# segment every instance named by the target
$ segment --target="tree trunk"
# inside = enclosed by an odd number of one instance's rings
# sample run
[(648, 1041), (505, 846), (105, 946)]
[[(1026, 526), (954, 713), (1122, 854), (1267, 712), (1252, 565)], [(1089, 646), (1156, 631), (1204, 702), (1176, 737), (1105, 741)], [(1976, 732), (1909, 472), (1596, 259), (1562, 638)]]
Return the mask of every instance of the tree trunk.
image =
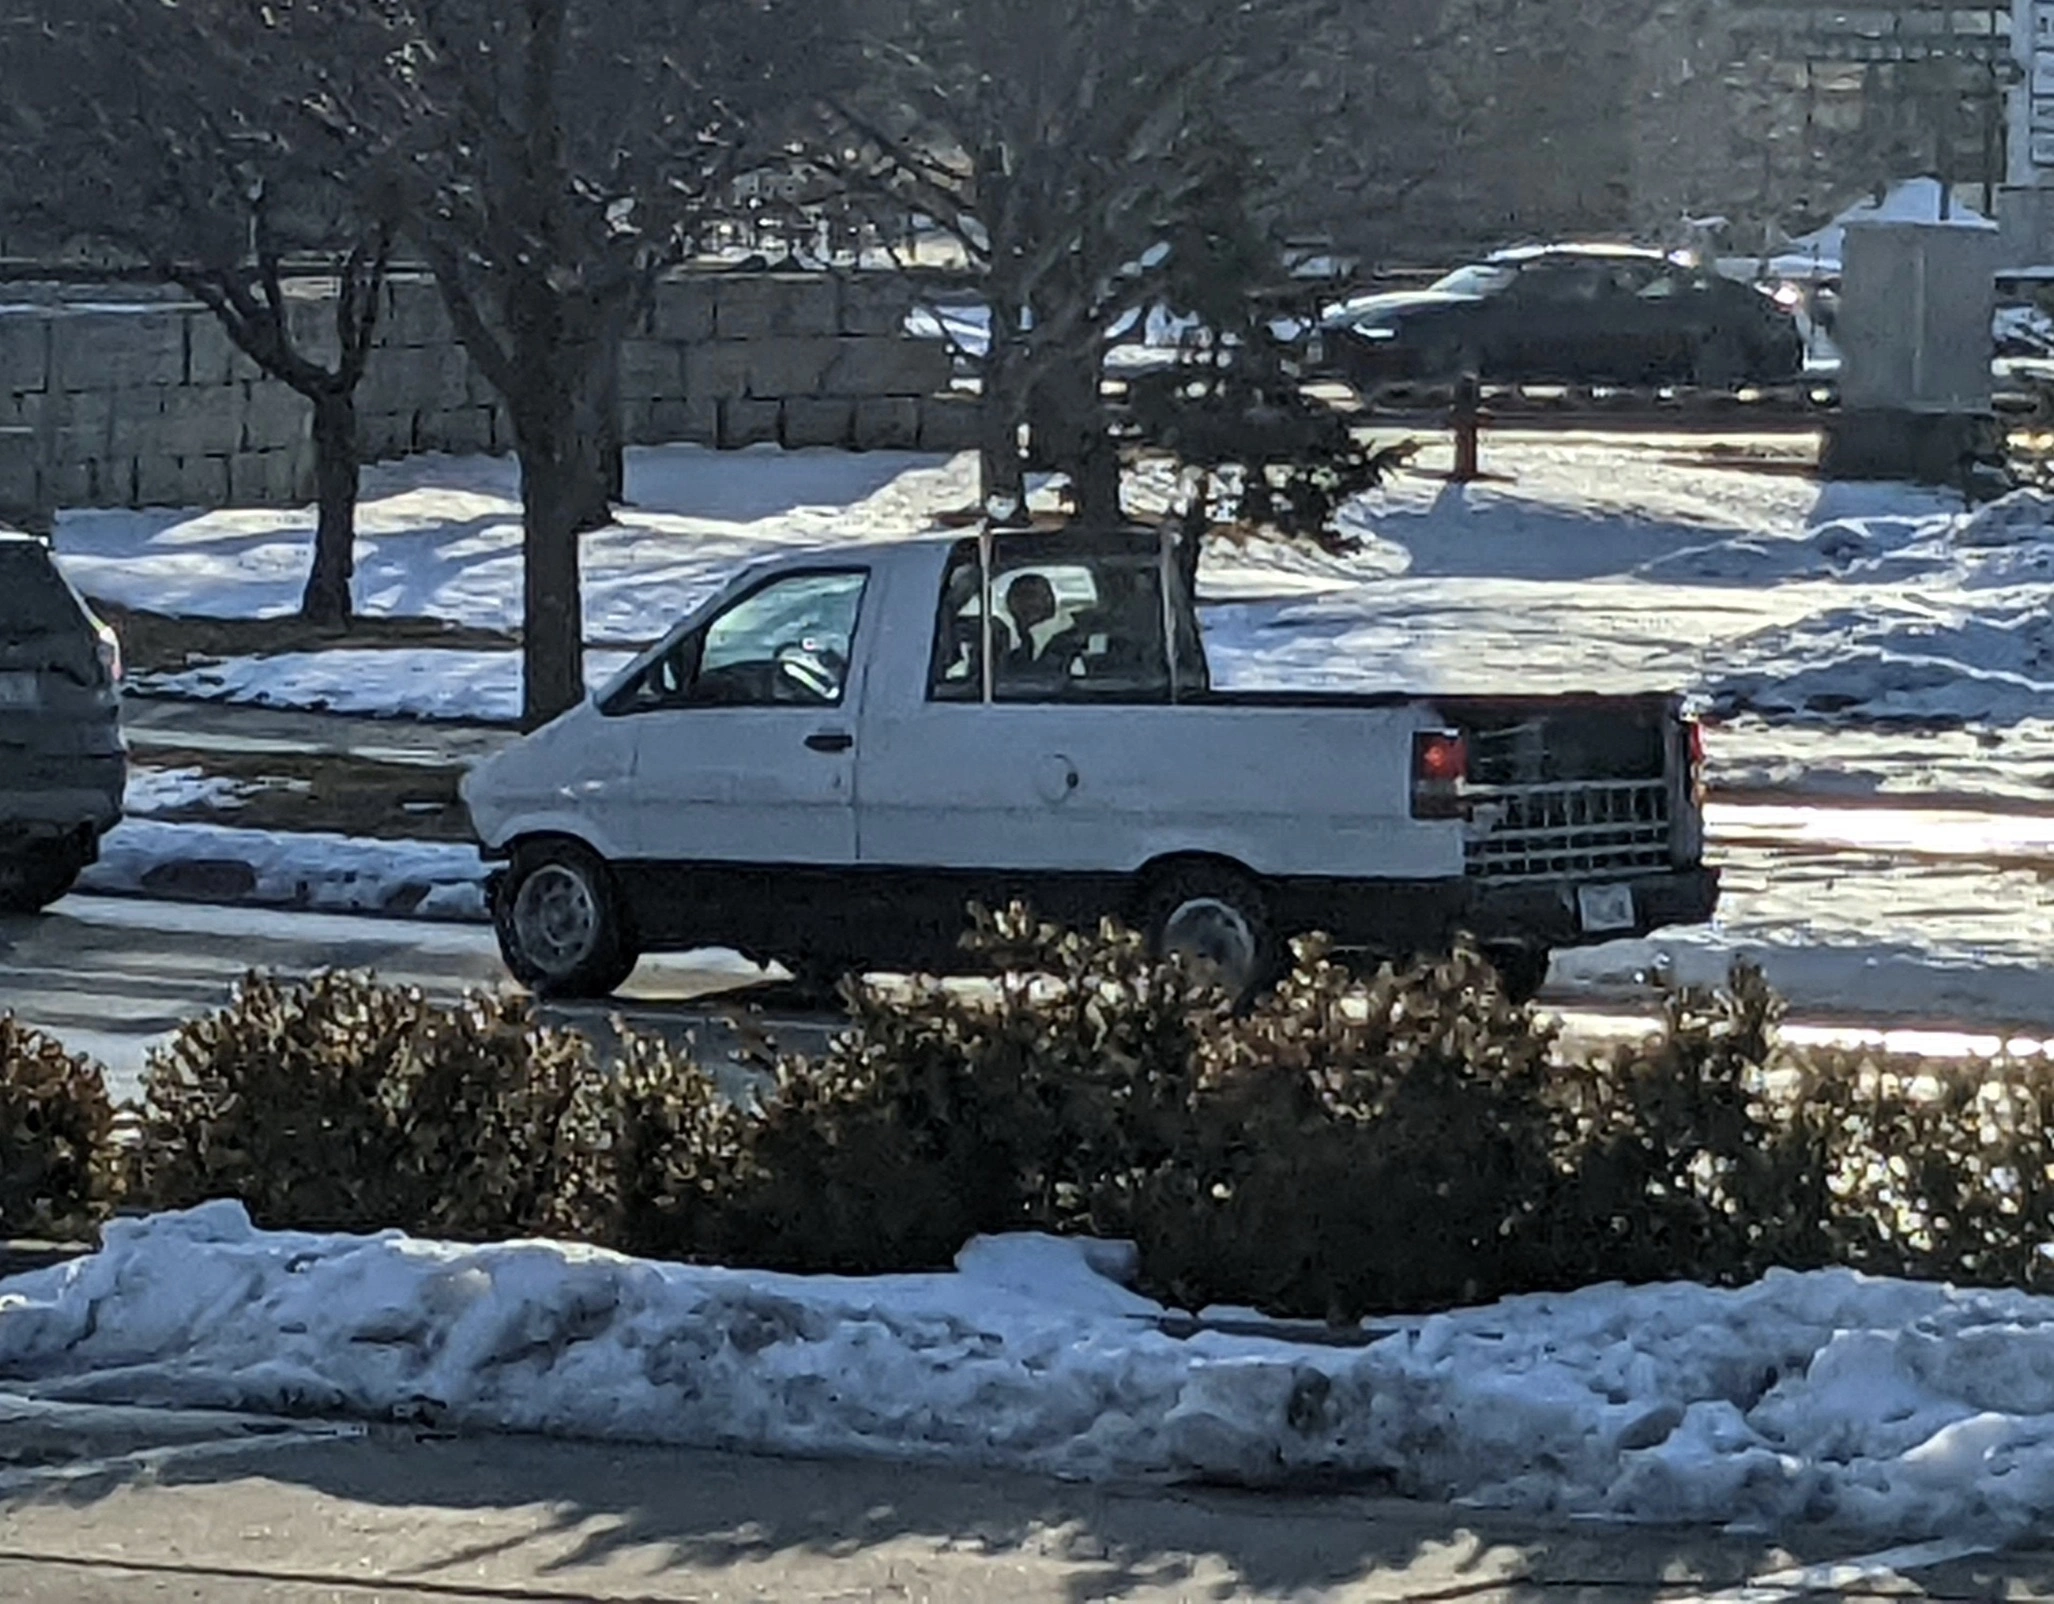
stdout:
[(1030, 409), (1038, 457), (1070, 479), (1079, 524), (1102, 528), (1117, 524), (1122, 516), (1120, 498), (1120, 461), (1100, 389), (1101, 355), (1094, 333), (1074, 349), (1066, 346), (1052, 353), (1053, 361), (1036, 384)]
[(1019, 430), (1027, 420), (1027, 397), (1021, 371), (1024, 355), (1018, 334), (994, 304), (989, 346), (983, 369), (979, 419), (980, 474), (983, 511), (997, 523), (1027, 524), (1025, 473), (1019, 445)]
[(604, 527), (612, 521), (614, 509), (624, 496), (624, 439), (620, 369), (620, 343), (625, 334), (625, 310), (611, 309), (596, 314), (597, 336), (580, 363), (585, 379), (576, 389), (576, 433), (592, 443), (588, 475), (579, 490), (578, 525), (582, 532)]
[(322, 627), (339, 627), (348, 624), (353, 612), (351, 588), (354, 569), (354, 526), (360, 474), (356, 410), (351, 393), (324, 392), (314, 398), (313, 439), (315, 454), (318, 511), (313, 560), (300, 608), (301, 618)]
[(580, 703), (584, 697), (582, 610), (578, 540), (597, 465), (593, 451), (579, 449), (575, 432), (567, 426), (551, 428), (546, 418), (531, 418), (523, 428), (517, 421), (523, 504), (523, 726), (533, 730)]

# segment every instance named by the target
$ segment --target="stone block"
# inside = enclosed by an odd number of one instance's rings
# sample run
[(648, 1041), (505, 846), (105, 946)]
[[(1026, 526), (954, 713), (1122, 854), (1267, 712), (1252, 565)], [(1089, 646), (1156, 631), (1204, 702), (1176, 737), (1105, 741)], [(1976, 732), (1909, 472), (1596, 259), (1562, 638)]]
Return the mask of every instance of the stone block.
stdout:
[(21, 427), (0, 427), (0, 524), (46, 534), (52, 521), (38, 442), (33, 430)]
[(853, 442), (856, 403), (841, 399), (796, 397), (785, 401), (783, 409), (782, 443), (789, 448), (822, 447), (848, 448)]
[(442, 296), (431, 276), (406, 276), (388, 279), (386, 287), (387, 300), (380, 326), (373, 337), (381, 343), (397, 346), (426, 346), (454, 344), (454, 335)]
[(365, 412), (359, 411), (359, 446), (366, 460), (386, 460), (410, 454), (415, 448), (415, 416), (412, 412), (394, 411)]
[(622, 343), (619, 359), (621, 393), (624, 401), (679, 397), (685, 394), (684, 369), (679, 346), (660, 339), (630, 339)]
[(689, 398), (714, 400), (748, 395), (751, 345), (744, 342), (718, 342), (685, 347), (682, 353), (683, 394)]
[(177, 309), (139, 302), (132, 310), (68, 311), (51, 320), (51, 378), (63, 389), (74, 391), (183, 384), (186, 368), (184, 313)]
[(228, 458), (224, 456), (207, 455), (178, 458), (179, 505), (206, 508), (218, 508), (228, 504), (229, 496)]
[(718, 404), (719, 423), (718, 444), (723, 450), (779, 441), (781, 404), (777, 402), (729, 396), (721, 398)]
[(719, 402), (713, 398), (659, 399), (651, 404), (646, 419), (646, 431), (640, 443), (665, 444), (684, 442), (699, 444), (716, 444), (719, 439)]
[(469, 364), (453, 344), (396, 348), (380, 352), (375, 360), (384, 367), (380, 385), (387, 399), (386, 410), (442, 410), (464, 408), (474, 404), (469, 381)]
[(944, 343), (901, 337), (870, 336), (841, 338), (822, 384), (827, 393), (854, 397), (883, 395), (920, 396), (946, 389), (952, 378), (952, 362)]
[(316, 290), (309, 286), (289, 286), (285, 298), (286, 328), (293, 350), (304, 359), (331, 370), (339, 363), (340, 341), (335, 322), (336, 300), (326, 288)]
[(413, 449), (420, 451), (438, 451), (456, 455), (474, 455), (490, 453), (494, 443), (493, 417), (489, 408), (464, 407), (448, 410), (420, 413), (415, 419)]
[(255, 375), (255, 366), (234, 343), (217, 317), (204, 309), (184, 313), (186, 349), (185, 384), (196, 387), (227, 385)]
[(135, 505), (146, 507), (179, 507), (187, 505), (182, 496), (183, 478), (181, 460), (173, 456), (162, 454), (153, 454), (136, 459), (134, 497)]
[(714, 338), (715, 298), (712, 284), (702, 276), (667, 278), (655, 286), (648, 331), (657, 339), (678, 343), (702, 342)]
[(838, 284), (826, 275), (765, 275), (725, 277), (716, 282), (714, 332), (720, 340), (753, 340), (781, 336), (832, 335), (839, 331), (840, 314)]
[(53, 320), (38, 309), (0, 313), (0, 392), (41, 392), (48, 386), (49, 370), (50, 327)]
[(919, 446), (922, 450), (951, 452), (975, 449), (979, 446), (980, 426), (980, 403), (976, 397), (952, 395), (935, 395), (919, 400)]
[(267, 380), (254, 382), (244, 387), (245, 403), (239, 448), (246, 451), (288, 448), (309, 436), (312, 410), (310, 403), (281, 382)]
[(839, 332), (845, 335), (862, 336), (902, 336), (913, 298), (904, 281), (896, 274), (860, 274), (843, 281), (841, 285)]
[(155, 426), (144, 425), (153, 451), (179, 456), (228, 455), (241, 447), (244, 399), (241, 391), (224, 385), (201, 387), (177, 387), (149, 393), (159, 396)]
[(853, 443), (857, 450), (914, 449), (920, 444), (920, 401), (911, 397), (865, 397), (855, 403)]
[(748, 342), (747, 395), (761, 399), (818, 395), (838, 353), (838, 339), (779, 337)]
[(54, 505), (59, 508), (98, 506), (94, 491), (93, 459), (80, 457), (62, 456), (51, 459), (48, 472), (48, 490)]
[(293, 453), (282, 451), (241, 452), (228, 459), (229, 504), (233, 506), (295, 506), (301, 501), (295, 477)]

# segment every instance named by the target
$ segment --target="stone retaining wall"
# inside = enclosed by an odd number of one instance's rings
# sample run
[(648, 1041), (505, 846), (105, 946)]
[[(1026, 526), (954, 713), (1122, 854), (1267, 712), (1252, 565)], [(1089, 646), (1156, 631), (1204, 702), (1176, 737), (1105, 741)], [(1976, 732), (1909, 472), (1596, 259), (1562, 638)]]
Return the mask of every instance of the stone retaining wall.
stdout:
[[(312, 498), (311, 408), (285, 385), (261, 375), (202, 306), (160, 298), (90, 300), (54, 294), (0, 304), (0, 427), (19, 448), (23, 429), (34, 437), (38, 501), (60, 507), (294, 505)], [(893, 275), (699, 274), (667, 280), (622, 354), (623, 421), (629, 442), (955, 450), (975, 443), (972, 404), (949, 390), (952, 363), (943, 344), (903, 333), (913, 291)], [(425, 452), (502, 453), (513, 449), (506, 415), (457, 342), (432, 280), (408, 275), (390, 282), (375, 351), (357, 396), (366, 456), (375, 460)], [(333, 348), (328, 285), (295, 283), (292, 314), (306, 349)], [(0, 492), (19, 499), (19, 463)]]

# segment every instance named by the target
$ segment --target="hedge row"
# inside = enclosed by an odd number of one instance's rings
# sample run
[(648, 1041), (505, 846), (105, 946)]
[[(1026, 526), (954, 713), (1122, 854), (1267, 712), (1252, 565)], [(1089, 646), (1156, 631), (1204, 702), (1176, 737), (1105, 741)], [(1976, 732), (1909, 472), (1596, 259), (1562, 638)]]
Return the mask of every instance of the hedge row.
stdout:
[(819, 1057), (765, 1054), (758, 1098), (729, 1099), (687, 1052), (631, 1034), (606, 1066), (583, 1037), (535, 1022), (521, 1001), (477, 995), (451, 1007), (359, 975), (247, 980), (228, 1009), (188, 1025), (154, 1057), (122, 1140), (98, 1069), (12, 1021), (0, 1022), (0, 1232), (72, 1230), (113, 1208), (164, 1208), (233, 1195), (267, 1226), (491, 1238), (546, 1232), (650, 1255), (789, 1269), (868, 1272), (940, 1266), (974, 1233), (1037, 1229), (1135, 1238), (1149, 1287), (1186, 1307), (1220, 1301), (1336, 1319), (1614, 1279), (1737, 1282), (1784, 1264), (2038, 1287), (2054, 1268), (2054, 1070), (2037, 1061), (1936, 1062), (1780, 1044), (1777, 1001), (1757, 971), (1739, 966), (1724, 989), (1671, 992), (1658, 1031), (1596, 1057), (1571, 1058), (1532, 1010), (1512, 1004), (1477, 954), (1362, 978), (1307, 941), (1275, 994), (1242, 1011), (1178, 965), (1152, 962), (1130, 931), (1062, 932), (1015, 911), (981, 919), (972, 941), (997, 971), (993, 983), (845, 984), (848, 1026)]

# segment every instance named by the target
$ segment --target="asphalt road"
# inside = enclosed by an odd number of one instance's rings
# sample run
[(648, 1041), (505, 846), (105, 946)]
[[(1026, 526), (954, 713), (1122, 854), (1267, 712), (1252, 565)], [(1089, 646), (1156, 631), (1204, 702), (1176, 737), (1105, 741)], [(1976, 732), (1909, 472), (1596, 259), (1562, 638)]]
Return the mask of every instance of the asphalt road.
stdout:
[[(0, 918), (0, 1007), (104, 1063), (117, 1098), (135, 1095), (148, 1049), (186, 1020), (226, 1004), (239, 980), (253, 969), (300, 977), (322, 968), (364, 970), (442, 999), (509, 984), (490, 931), (483, 926), (315, 914), (75, 895), (36, 918)], [(691, 1034), (709, 1068), (722, 1066), (735, 1039), (725, 1017), (748, 1014), (783, 1046), (816, 1049), (835, 1024), (830, 1016), (795, 1014), (770, 991), (759, 1003), (751, 997), (765, 977), (728, 955), (704, 954), (648, 959), (617, 997), (604, 1005), (546, 1008), (545, 1016), (575, 1025), (604, 1042), (618, 1018), (636, 1030), (677, 1040)]]
[(2039, 1599), (2054, 1596), (2054, 1554), (1992, 1551), (1968, 1542), (1873, 1548), (1822, 1532), (1771, 1539), (1743, 1534), (1521, 1519), (1386, 1496), (1377, 1488), (1269, 1491), (1059, 1484), (1018, 1475), (866, 1462), (822, 1463), (520, 1438), (444, 1439), (407, 1430), (45, 1404), (0, 1396), (0, 1595), (21, 1604), (350, 1604), (494, 1601), (846, 1600), (1037, 1601), (1205, 1599), (1567, 1601), (1591, 1604), (1793, 1604), (1801, 1598)]

